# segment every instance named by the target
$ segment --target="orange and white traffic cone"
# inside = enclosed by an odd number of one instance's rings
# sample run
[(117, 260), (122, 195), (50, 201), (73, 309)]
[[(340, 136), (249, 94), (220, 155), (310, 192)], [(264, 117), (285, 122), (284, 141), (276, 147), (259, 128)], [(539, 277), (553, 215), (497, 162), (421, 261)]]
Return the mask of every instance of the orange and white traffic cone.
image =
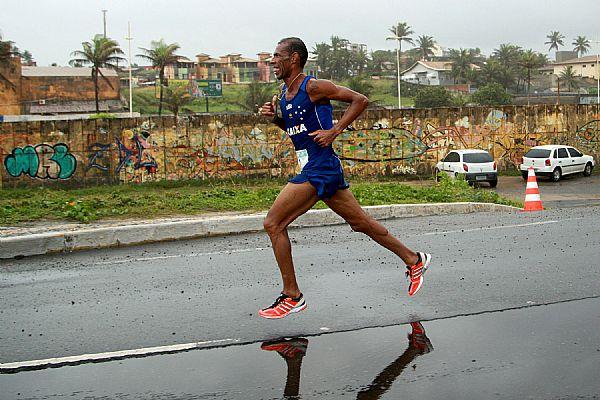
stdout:
[(539, 211), (544, 210), (542, 204), (539, 190), (535, 174), (533, 167), (530, 167), (528, 171), (528, 176), (526, 189), (526, 193), (523, 211)]

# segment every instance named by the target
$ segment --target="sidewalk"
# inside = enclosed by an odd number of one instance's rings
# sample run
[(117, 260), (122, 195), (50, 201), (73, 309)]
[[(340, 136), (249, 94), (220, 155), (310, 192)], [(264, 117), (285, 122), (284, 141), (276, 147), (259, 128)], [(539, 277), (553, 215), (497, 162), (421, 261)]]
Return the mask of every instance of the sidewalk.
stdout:
[[(37, 255), (86, 249), (124, 246), (155, 242), (197, 238), (201, 237), (244, 233), (261, 231), (266, 212), (252, 214), (223, 213), (215, 214), (205, 214), (201, 216), (144, 220), (121, 220), (103, 221), (90, 224), (55, 222), (43, 222), (24, 224), (20, 226), (0, 226), (0, 259)], [(509, 212), (518, 210), (514, 207), (485, 203), (437, 203), (435, 204), (407, 204), (363, 207), (367, 212), (379, 220), (395, 218), (479, 212)], [(310, 210), (291, 225), (296, 228), (342, 224), (343, 220), (329, 209)]]

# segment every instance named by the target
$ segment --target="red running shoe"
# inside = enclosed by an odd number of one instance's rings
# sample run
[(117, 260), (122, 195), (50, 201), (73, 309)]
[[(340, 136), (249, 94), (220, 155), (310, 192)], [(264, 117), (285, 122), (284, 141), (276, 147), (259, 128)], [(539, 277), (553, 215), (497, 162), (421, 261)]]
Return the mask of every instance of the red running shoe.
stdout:
[(434, 349), (429, 339), (426, 335), (425, 330), (423, 326), (420, 322), (411, 322), (412, 332), (408, 334), (408, 338), (411, 346), (419, 350), (420, 353), (423, 354), (428, 353)]
[(296, 298), (292, 298), (282, 293), (275, 301), (272, 305), (266, 308), (262, 309), (258, 311), (259, 316), (269, 319), (278, 319), (283, 318), (287, 316), (292, 313), (296, 313), (304, 310), (307, 306), (302, 294)]
[(276, 351), (283, 357), (287, 359), (291, 359), (304, 356), (306, 353), (308, 344), (308, 340), (304, 338), (294, 338), (290, 339), (284, 339), (275, 341), (265, 342), (261, 345), (261, 350), (272, 351)]
[(416, 264), (411, 266), (407, 266), (408, 272), (407, 270), (406, 275), (409, 279), (409, 285), (408, 292), (409, 296), (415, 295), (420, 289), (423, 283), (423, 275), (428, 268), (431, 261), (431, 255), (427, 253), (417, 252), (419, 259)]

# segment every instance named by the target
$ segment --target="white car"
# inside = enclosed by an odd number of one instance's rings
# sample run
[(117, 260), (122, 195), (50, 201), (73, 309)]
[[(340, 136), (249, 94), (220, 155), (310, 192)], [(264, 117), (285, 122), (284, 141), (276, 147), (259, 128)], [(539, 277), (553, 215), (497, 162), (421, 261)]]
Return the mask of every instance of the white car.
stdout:
[(532, 166), (536, 175), (549, 177), (555, 182), (559, 181), (563, 175), (578, 173), (583, 173), (584, 176), (590, 176), (595, 165), (595, 162), (592, 156), (585, 155), (572, 146), (558, 145), (545, 145), (532, 147), (523, 157), (523, 162), (520, 167), (523, 178), (527, 180), (528, 170)]
[(496, 187), (498, 182), (497, 165), (492, 156), (487, 152), (483, 150), (471, 149), (465, 149), (463, 150), (455, 150), (450, 152), (439, 162), (436, 165), (435, 171), (436, 177), (444, 173), (453, 178), (462, 177), (471, 184), (474, 182), (488, 182), (491, 187)]

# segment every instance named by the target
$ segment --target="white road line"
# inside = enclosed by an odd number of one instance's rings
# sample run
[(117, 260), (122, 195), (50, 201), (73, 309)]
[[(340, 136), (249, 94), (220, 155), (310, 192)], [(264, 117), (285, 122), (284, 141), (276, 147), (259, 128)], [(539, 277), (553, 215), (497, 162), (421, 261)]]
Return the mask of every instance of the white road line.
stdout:
[(237, 253), (251, 252), (256, 251), (260, 251), (270, 249), (270, 247), (267, 248), (260, 247), (256, 248), (239, 249), (231, 250), (227, 250), (211, 252), (201, 253), (178, 254), (174, 255), (166, 255), (150, 257), (144, 257), (131, 259), (110, 261), (104, 261), (95, 263), (92, 265), (100, 265), (123, 264), (132, 262), (143, 261), (147, 261), (167, 259), (176, 258), (186, 258), (201, 257), (215, 255), (225, 255)]
[(571, 219), (542, 221), (530, 223), (509, 225), (498, 226), (486, 227), (481, 227), (469, 229), (452, 230), (448, 231), (429, 232), (421, 234), (414, 236), (425, 236), (458, 233), (473, 232), (478, 231), (503, 229), (523, 227), (540, 225), (551, 224), (573, 220), (579, 220), (584, 218), (573, 218)]
[(239, 339), (221, 339), (217, 340), (205, 341), (183, 344), (170, 345), (118, 351), (63, 357), (35, 360), (7, 363), (0, 363), (0, 371), (41, 367), (49, 367), (55, 365), (89, 362), (90, 361), (108, 360), (118, 358), (141, 356), (145, 356), (160, 353), (168, 353), (189, 350), (201, 347), (207, 345), (211, 345), (225, 343), (234, 343), (239, 341)]

